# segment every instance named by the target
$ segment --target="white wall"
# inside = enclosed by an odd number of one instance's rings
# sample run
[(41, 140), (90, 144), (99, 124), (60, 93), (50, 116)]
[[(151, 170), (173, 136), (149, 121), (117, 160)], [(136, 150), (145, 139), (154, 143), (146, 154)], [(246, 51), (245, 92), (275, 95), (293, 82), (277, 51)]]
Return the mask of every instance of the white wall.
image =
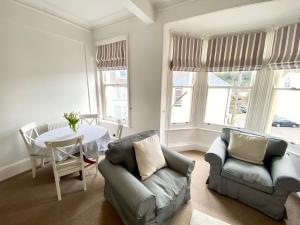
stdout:
[(87, 55), (87, 65), (90, 82), (90, 91), (92, 111), (96, 111), (94, 76), (94, 66), (91, 53), (93, 51), (90, 32), (58, 19), (7, 0), (0, 0), (0, 106), (1, 110), (0, 125), (0, 148), (1, 152), (0, 163), (0, 175), (9, 169), (10, 164), (17, 165), (19, 161), (25, 169), (28, 164), (28, 154), (24, 144), (18, 132), (19, 128), (25, 124), (34, 121), (39, 123), (62, 118), (63, 113), (78, 109), (82, 112), (89, 112), (89, 104), (84, 47), (86, 45)]
[[(131, 128), (125, 130), (125, 135), (149, 129), (160, 129), (160, 109), (161, 101), (162, 58), (163, 48), (163, 40), (164, 24), (169, 22), (210, 12), (227, 8), (258, 2), (261, 1), (233, 0), (222, 1), (216, 0), (203, 0), (199, 1), (193, 1), (188, 4), (170, 8), (157, 13), (155, 23), (150, 25), (146, 25), (136, 19), (130, 19), (126, 21), (101, 28), (93, 31), (93, 41), (95, 42), (115, 37), (121, 35), (128, 35), (129, 60), (129, 64), (131, 112)], [(114, 132), (115, 126), (103, 123), (110, 131)]]

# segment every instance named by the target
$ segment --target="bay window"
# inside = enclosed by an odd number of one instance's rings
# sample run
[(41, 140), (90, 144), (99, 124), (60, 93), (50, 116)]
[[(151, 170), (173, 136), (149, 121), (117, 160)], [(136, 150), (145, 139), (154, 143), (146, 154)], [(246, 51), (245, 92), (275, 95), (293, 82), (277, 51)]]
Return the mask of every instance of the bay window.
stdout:
[(190, 123), (191, 119), (191, 115), (192, 101), (194, 83), (195, 77), (195, 73), (193, 72), (187, 72), (173, 71), (172, 74), (172, 90), (171, 113), (171, 124), (186, 124)]
[(208, 72), (208, 89), (207, 96), (204, 122), (210, 124), (227, 125), (244, 128), (246, 124), (249, 103), (251, 92), (255, 77), (255, 72), (247, 71), (243, 71), (239, 72)]

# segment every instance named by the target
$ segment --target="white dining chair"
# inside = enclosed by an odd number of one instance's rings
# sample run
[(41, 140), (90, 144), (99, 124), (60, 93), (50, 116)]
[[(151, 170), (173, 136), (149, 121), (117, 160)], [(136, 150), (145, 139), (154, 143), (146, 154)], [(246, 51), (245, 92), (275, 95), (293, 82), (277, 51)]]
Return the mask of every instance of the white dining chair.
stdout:
[(33, 122), (23, 126), (19, 131), (25, 144), (29, 154), (32, 166), (32, 175), (34, 179), (36, 176), (36, 168), (37, 160), (40, 159), (41, 163), (41, 167), (44, 167), (45, 161), (46, 158), (47, 160), (47, 155), (39, 154), (33, 152), (33, 143), (35, 139), (36, 138), (41, 134), (48, 131), (47, 126), (46, 124), (42, 124), (37, 126), (36, 123)]
[(51, 130), (52, 130), (64, 127), (69, 126), (67, 121), (57, 121), (53, 122), (48, 122), (46, 123), (48, 127), (49, 132)]
[(123, 125), (120, 120), (118, 120), (118, 124), (117, 127), (115, 135), (114, 133), (113, 136), (112, 141), (118, 140), (122, 138), (123, 126)]
[(79, 116), (80, 122), (81, 124), (85, 124), (83, 123), (90, 125), (98, 125), (98, 118), (99, 118), (98, 114), (80, 114)]
[[(51, 162), (53, 170), (58, 198), (59, 202), (61, 200), (60, 181), (60, 177), (76, 172), (82, 172), (83, 188), (86, 192), (86, 182), (84, 166), (82, 140), (83, 136), (77, 136), (69, 139), (45, 142), (48, 152), (50, 155)], [(57, 152), (66, 156), (64, 160), (58, 161), (56, 160), (56, 156)], [(79, 156), (74, 155), (75, 152), (78, 152), (77, 149), (79, 149)]]

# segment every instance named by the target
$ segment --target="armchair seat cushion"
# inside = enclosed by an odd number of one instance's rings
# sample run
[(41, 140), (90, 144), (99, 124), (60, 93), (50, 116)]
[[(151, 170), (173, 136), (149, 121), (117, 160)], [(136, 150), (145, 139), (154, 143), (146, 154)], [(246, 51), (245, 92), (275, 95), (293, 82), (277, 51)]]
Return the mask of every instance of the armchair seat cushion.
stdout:
[(172, 216), (173, 214), (179, 207), (184, 202), (186, 190), (188, 185), (187, 182), (187, 178), (181, 174), (169, 168), (163, 168), (158, 171), (148, 178), (142, 183), (155, 195), (156, 201), (156, 212), (157, 218), (157, 222), (162, 223)]
[(221, 175), (222, 176), (244, 185), (248, 186), (266, 193), (272, 194), (273, 190), (273, 184), (272, 179), (270, 173), (264, 165), (259, 165), (231, 158), (227, 158), (227, 159), (222, 170)]

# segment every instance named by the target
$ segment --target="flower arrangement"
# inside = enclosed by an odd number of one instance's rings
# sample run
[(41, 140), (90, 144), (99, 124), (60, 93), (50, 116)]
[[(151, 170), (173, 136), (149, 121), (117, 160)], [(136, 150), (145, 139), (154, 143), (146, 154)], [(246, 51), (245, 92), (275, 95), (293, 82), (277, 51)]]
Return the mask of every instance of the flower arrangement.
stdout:
[(75, 134), (77, 129), (77, 124), (79, 121), (79, 115), (76, 113), (70, 112), (72, 113), (67, 114), (69, 113), (64, 113), (64, 117), (68, 122), (70, 127)]

